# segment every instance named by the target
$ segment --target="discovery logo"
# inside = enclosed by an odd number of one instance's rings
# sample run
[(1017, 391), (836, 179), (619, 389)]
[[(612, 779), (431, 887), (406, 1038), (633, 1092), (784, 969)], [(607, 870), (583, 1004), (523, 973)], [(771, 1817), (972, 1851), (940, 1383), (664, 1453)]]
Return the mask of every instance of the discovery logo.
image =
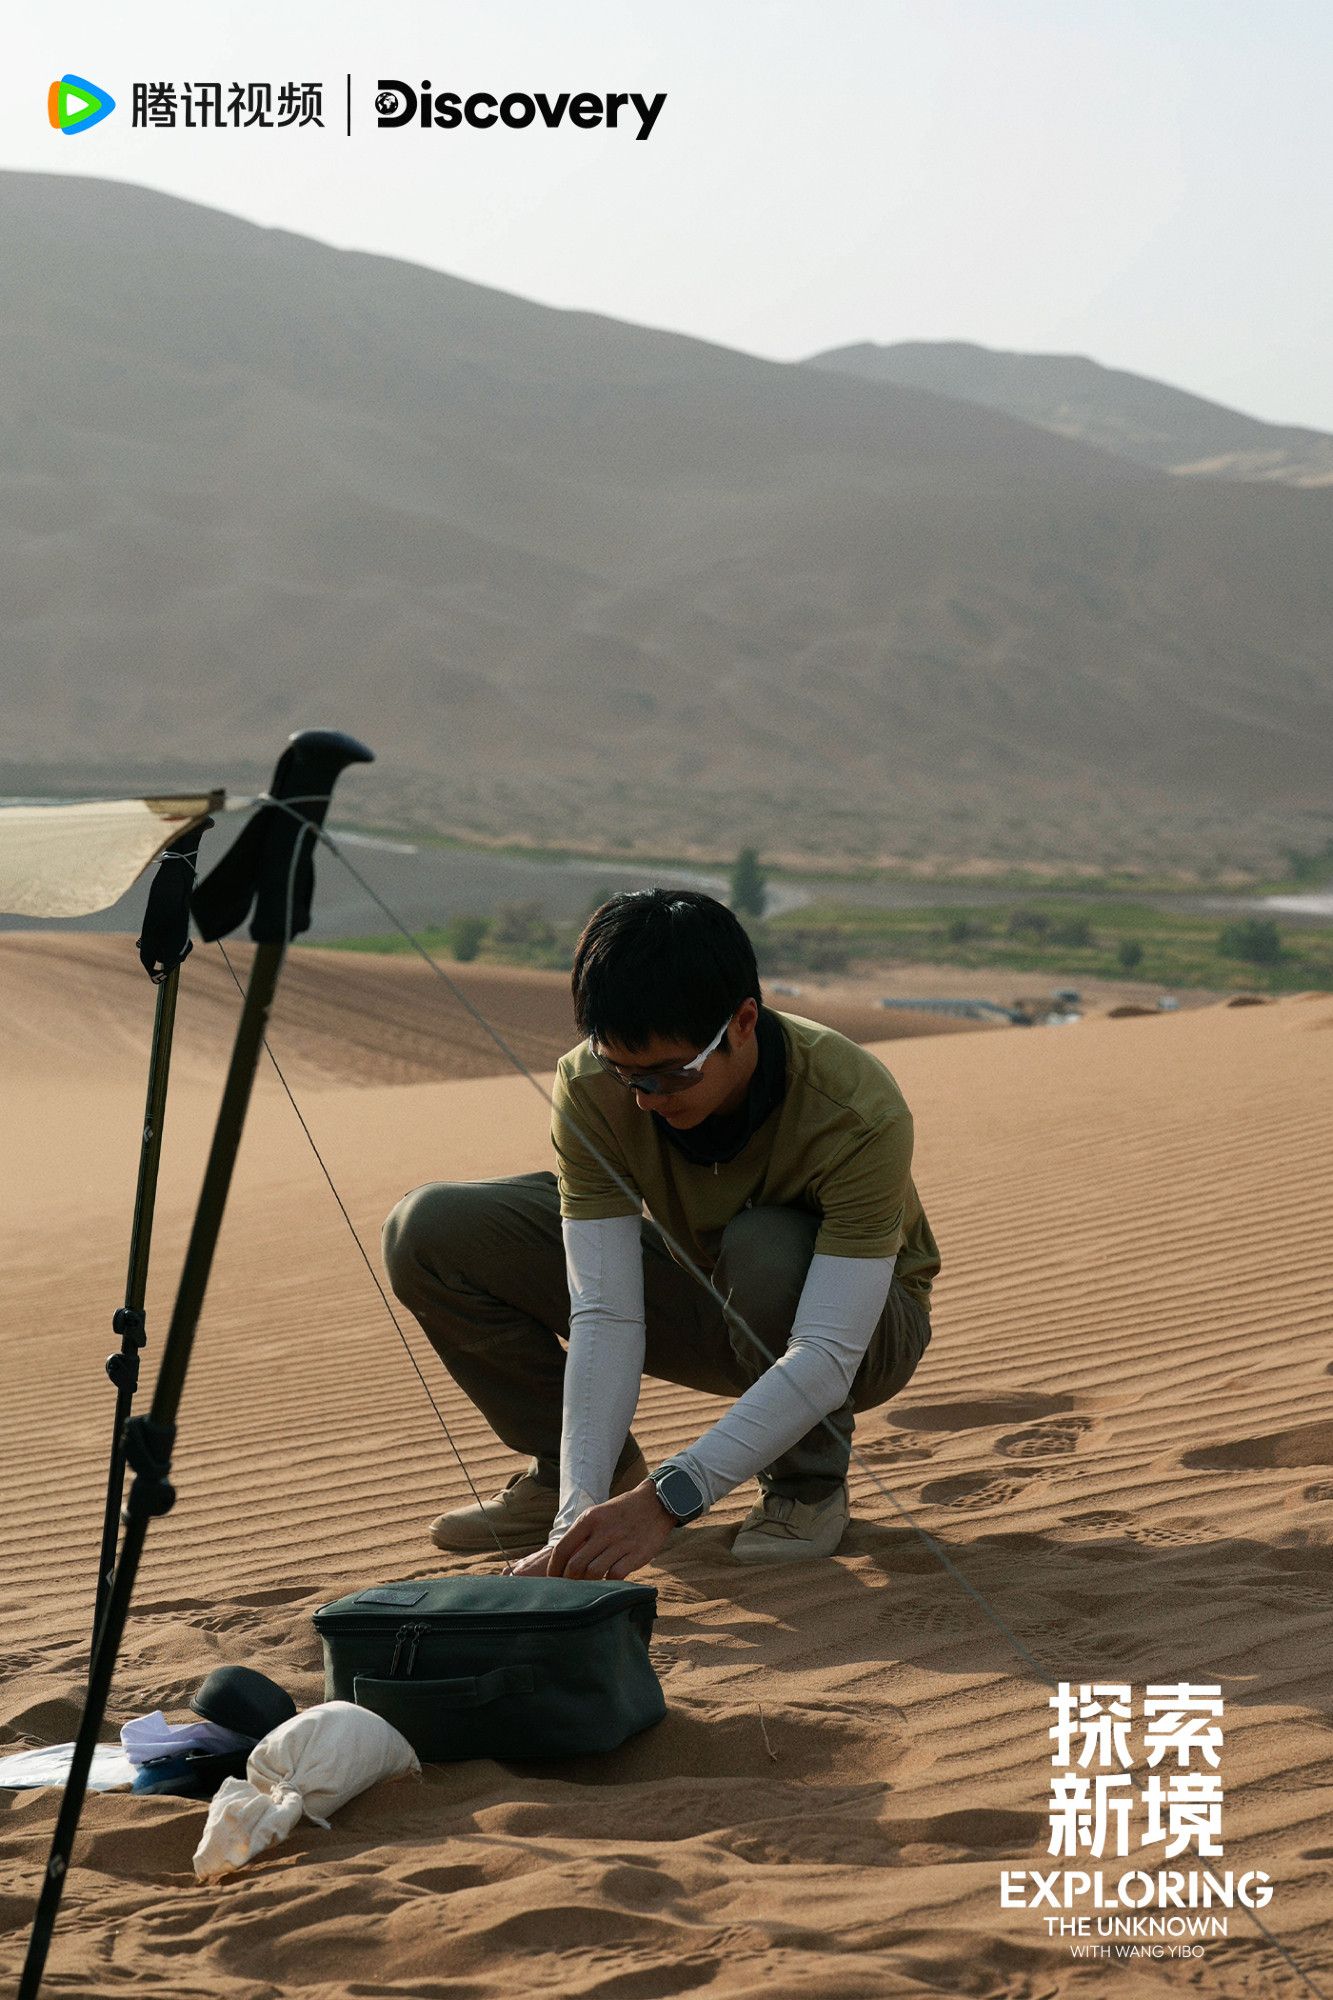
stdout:
[(75, 73), (67, 73), (50, 83), (48, 91), (48, 115), (50, 126), (67, 136), (87, 131), (99, 124), (116, 108), (116, 101), (108, 92)]
[(627, 129), (637, 120), (636, 141), (648, 139), (666, 102), (667, 93), (659, 92), (650, 99), (639, 93), (509, 93), (499, 97), (486, 91), (465, 95), (450, 91), (433, 94), (429, 78), (414, 86), (401, 80), (379, 79), (374, 103), (379, 128), (403, 128), (414, 122), (422, 128), (454, 129), (464, 124), (482, 130), (499, 125), (519, 130), (539, 123), (551, 129), (566, 125), (585, 130), (601, 127), (620, 129), (623, 112)]

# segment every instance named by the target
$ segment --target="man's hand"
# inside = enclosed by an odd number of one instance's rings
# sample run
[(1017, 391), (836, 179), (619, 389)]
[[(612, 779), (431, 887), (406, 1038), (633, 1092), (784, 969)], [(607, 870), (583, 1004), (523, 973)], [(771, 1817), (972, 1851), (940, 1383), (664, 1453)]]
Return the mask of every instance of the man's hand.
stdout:
[(547, 1564), (553, 1549), (549, 1544), (509, 1564), (509, 1573), (516, 1576), (541, 1575), (547, 1574)]
[(621, 1579), (653, 1559), (666, 1545), (677, 1523), (663, 1505), (651, 1480), (645, 1480), (628, 1492), (584, 1511), (556, 1543), (545, 1547), (512, 1566), (512, 1574), (562, 1576), (579, 1579)]

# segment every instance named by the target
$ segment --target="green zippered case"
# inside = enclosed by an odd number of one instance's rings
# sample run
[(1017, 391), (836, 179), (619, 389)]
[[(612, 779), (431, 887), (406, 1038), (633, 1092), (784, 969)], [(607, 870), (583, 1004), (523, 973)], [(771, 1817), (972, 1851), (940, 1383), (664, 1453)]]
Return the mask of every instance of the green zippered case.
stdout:
[(665, 1699), (648, 1651), (658, 1601), (655, 1587), (631, 1582), (480, 1574), (408, 1580), (371, 1586), (317, 1609), (313, 1621), (323, 1644), (326, 1698), (353, 1701), (381, 1715), (405, 1736), (423, 1761), (555, 1759), (611, 1750), (665, 1716)]

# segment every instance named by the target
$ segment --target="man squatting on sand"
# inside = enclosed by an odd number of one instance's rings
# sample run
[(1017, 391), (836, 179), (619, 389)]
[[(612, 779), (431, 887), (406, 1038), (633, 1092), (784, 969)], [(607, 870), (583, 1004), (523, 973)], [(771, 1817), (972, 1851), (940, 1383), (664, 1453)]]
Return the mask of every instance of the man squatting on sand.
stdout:
[[(736, 916), (707, 894), (663, 889), (615, 895), (589, 918), (576, 949), (571, 984), (582, 1043), (559, 1061), (551, 1132), (559, 1171), (417, 1187), (392, 1210), (383, 1229), (384, 1260), (396, 1295), (412, 1311), (451, 1375), (505, 1443), (531, 1460), (495, 1497), (442, 1514), (430, 1527), (435, 1545), (454, 1552), (529, 1551), (515, 1573), (621, 1578), (655, 1559), (676, 1530), (756, 1474), (761, 1493), (730, 1548), (737, 1560), (770, 1564), (833, 1554), (849, 1518), (847, 1476), (855, 1412), (879, 1406), (906, 1386), (930, 1339), (930, 1294), (940, 1255), (910, 1175), (914, 1122), (895, 1080), (879, 1061), (836, 1031), (763, 1005), (754, 951)], [(651, 1472), (630, 1429), (643, 1374), (736, 1400), (718, 1422)], [(643, 1220), (643, 1205), (706, 1272), (774, 1359), (770, 1365)], [(593, 1155), (587, 1139), (642, 1200), (629, 1199)]]

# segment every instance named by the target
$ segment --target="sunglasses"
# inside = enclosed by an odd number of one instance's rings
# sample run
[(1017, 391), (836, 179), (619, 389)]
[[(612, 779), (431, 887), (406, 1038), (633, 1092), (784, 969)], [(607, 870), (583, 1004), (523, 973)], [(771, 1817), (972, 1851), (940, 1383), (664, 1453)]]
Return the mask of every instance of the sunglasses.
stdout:
[(626, 1088), (648, 1094), (675, 1094), (688, 1089), (696, 1083), (706, 1060), (720, 1045), (729, 1025), (728, 1018), (705, 1049), (685, 1064), (664, 1066), (648, 1071), (630, 1071), (612, 1062), (597, 1049), (594, 1037), (590, 1036), (588, 1043), (590, 1052), (604, 1069)]

